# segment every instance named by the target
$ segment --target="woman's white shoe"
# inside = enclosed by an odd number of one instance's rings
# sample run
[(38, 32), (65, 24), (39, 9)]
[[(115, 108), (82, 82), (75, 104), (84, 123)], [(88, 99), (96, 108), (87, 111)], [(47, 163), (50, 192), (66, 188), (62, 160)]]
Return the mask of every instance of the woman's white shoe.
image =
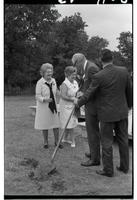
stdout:
[(75, 147), (76, 146), (75, 143), (71, 143), (71, 147)]
[(62, 139), (62, 142), (65, 143), (72, 144), (72, 142), (70, 140)]

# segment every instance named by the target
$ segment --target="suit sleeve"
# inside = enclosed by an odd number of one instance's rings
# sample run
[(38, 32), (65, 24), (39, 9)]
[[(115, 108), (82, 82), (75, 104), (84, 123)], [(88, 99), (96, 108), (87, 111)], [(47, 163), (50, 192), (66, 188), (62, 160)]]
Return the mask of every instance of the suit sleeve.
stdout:
[(130, 77), (128, 73), (127, 77), (127, 81), (126, 90), (126, 96), (127, 102), (129, 109), (131, 109), (133, 105), (133, 99), (132, 86), (132, 82)]
[(97, 78), (98, 77), (92, 76), (92, 81), (89, 87), (84, 94), (78, 101), (78, 107), (80, 107), (88, 102), (91, 97), (93, 97), (99, 88), (99, 82)]
[(98, 67), (93, 66), (89, 68), (88, 71), (88, 78), (92, 81), (94, 74), (95, 74), (99, 71)]

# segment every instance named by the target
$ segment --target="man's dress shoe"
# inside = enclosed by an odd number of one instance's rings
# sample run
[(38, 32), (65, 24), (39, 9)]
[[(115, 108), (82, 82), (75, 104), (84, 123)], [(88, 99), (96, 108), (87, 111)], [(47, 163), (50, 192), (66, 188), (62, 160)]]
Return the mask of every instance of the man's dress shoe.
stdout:
[(96, 172), (97, 174), (109, 177), (113, 177), (115, 175), (112, 173), (108, 173), (103, 170), (97, 170)]
[(44, 144), (43, 148), (44, 147), (46, 149), (48, 149), (48, 144)]
[(91, 158), (91, 153), (86, 152), (85, 155), (87, 158)]
[(116, 167), (117, 170), (126, 174), (128, 173), (128, 170), (125, 170), (117, 166)]
[(89, 161), (81, 162), (81, 165), (87, 167), (100, 165), (100, 162), (94, 162), (91, 160), (87, 160)]
[[(63, 145), (61, 144), (59, 144), (59, 148), (62, 149), (63, 149)], [(56, 146), (57, 146), (56, 142), (55, 145)]]

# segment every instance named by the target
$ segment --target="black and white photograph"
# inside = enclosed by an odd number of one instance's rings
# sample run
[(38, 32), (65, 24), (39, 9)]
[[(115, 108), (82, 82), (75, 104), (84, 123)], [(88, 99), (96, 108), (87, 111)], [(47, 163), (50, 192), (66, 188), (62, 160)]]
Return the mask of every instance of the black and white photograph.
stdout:
[(32, 3), (22, 3), (19, 1), (15, 3), (4, 2), (3, 10), (4, 38), (4, 98), (4, 199), (13, 199), (36, 198), (69, 198), (116, 199), (133, 199), (134, 175), (134, 150), (133, 141), (134, 137), (133, 118), (133, 74), (134, 70), (133, 65), (133, 4), (126, 1), (122, 1), (118, 4), (110, 4), (97, 2), (96, 4), (76, 4), (72, 1), (68, 4), (60, 0), (58, 4)]

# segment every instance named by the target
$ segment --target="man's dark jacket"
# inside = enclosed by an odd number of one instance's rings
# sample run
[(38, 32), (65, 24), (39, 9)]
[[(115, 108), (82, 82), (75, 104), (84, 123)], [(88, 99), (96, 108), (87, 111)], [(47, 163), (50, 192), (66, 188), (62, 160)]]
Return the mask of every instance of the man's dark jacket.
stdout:
[(92, 82), (89, 87), (79, 101), (78, 100), (78, 105), (81, 106), (91, 101), (92, 97), (94, 100), (94, 96), (97, 95), (97, 109), (98, 119), (103, 122), (107, 122), (118, 121), (120, 120), (128, 117), (128, 108), (131, 108), (132, 104), (132, 94), (131, 81), (127, 70), (125, 67), (115, 66), (113, 64), (109, 64), (102, 70), (95, 74), (92, 78)]
[[(87, 61), (86, 67), (85, 68), (85, 72), (83, 68), (79, 70), (78, 69), (78, 74), (82, 77), (84, 74), (84, 83), (83, 81), (82, 86), (80, 90), (83, 92), (87, 92), (86, 91), (89, 87), (92, 81), (93, 75), (98, 72), (99, 72), (99, 69), (97, 65), (90, 61)], [(92, 98), (86, 105), (86, 107), (90, 108), (90, 113), (96, 114), (96, 102), (94, 97), (94, 99)]]

